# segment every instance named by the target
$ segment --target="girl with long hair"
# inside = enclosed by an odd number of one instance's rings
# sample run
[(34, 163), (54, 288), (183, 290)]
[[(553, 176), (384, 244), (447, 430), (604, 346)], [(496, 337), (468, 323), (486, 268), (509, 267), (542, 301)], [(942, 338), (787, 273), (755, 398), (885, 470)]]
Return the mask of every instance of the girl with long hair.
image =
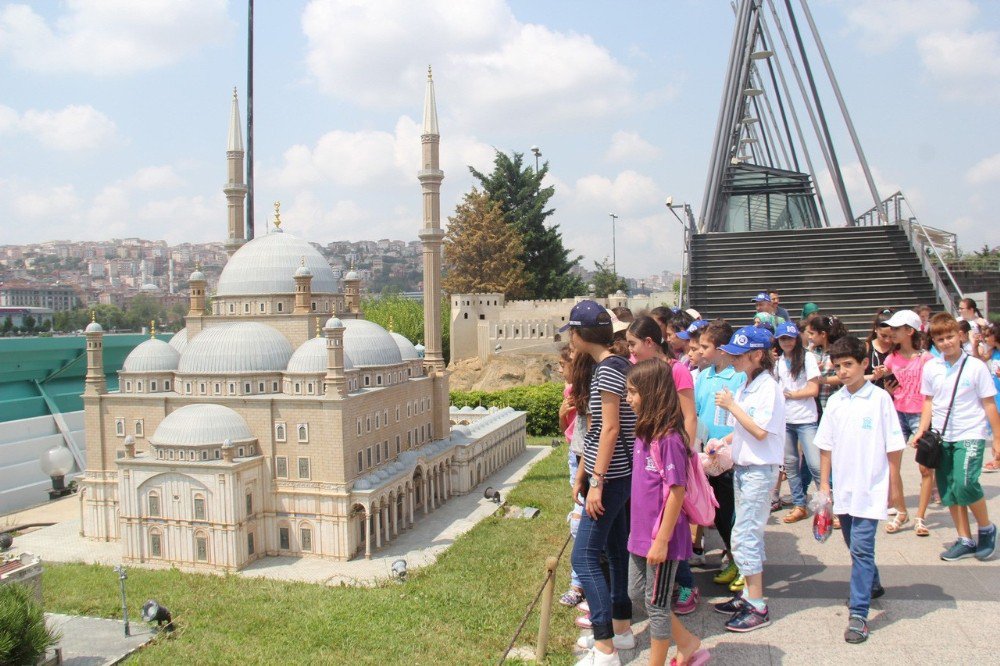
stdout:
[(877, 369), (884, 368), (885, 361), (895, 348), (892, 330), (882, 325), (890, 318), (892, 311), (886, 308), (880, 310), (873, 318), (870, 332), (867, 338), (867, 347), (869, 363), (866, 378), (879, 388), (885, 388), (884, 384), (883, 373)]
[(840, 386), (840, 381), (837, 377), (833, 365), (827, 352), (828, 346), (848, 333), (838, 317), (818, 315), (808, 321), (806, 330), (809, 336), (811, 349), (816, 356), (817, 363), (821, 373), (819, 381), (820, 389), (818, 400), (820, 414), (825, 406), (827, 398)]

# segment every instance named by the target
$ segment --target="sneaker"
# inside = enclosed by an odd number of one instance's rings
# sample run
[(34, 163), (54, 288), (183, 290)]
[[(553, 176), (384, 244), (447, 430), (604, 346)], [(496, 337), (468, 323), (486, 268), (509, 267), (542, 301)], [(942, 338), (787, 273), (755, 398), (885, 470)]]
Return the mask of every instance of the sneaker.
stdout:
[(561, 596), (559, 600), (559, 603), (565, 606), (574, 607), (581, 603), (584, 598), (582, 593), (574, 589), (570, 589)]
[(688, 560), (688, 564), (691, 566), (702, 567), (705, 563), (704, 549), (694, 549), (693, 554)]
[(759, 611), (749, 603), (745, 603), (744, 607), (742, 611), (733, 616), (725, 625), (727, 630), (740, 633), (746, 633), (766, 626), (770, 624), (769, 613), (767, 607), (762, 611)]
[(592, 629), (592, 625), (589, 614), (579, 616), (575, 618), (574, 622), (576, 626), (582, 629)]
[(863, 618), (855, 616), (851, 616), (849, 620), (849, 624), (847, 629), (844, 634), (845, 641), (852, 644), (857, 644), (865, 642), (869, 636), (869, 631), (867, 621)]
[(995, 554), (997, 547), (997, 529), (996, 525), (992, 525), (987, 531), (980, 530), (978, 534), (978, 543), (976, 548), (975, 557), (979, 560), (984, 561), (989, 559)]
[(738, 575), (732, 582), (729, 586), (729, 590), (732, 592), (742, 592), (745, 586), (745, 580), (743, 575)]
[(948, 549), (940, 554), (940, 559), (946, 561), (955, 561), (977, 555), (977, 547), (974, 545), (969, 545), (959, 538), (955, 543), (951, 545)]
[(679, 616), (687, 615), (693, 612), (697, 609), (698, 602), (700, 598), (700, 594), (697, 588), (693, 588), (681, 587), (679, 595), (672, 605), (672, 611)]
[(728, 585), (734, 581), (739, 575), (739, 571), (737, 566), (734, 561), (730, 560), (725, 568), (720, 571), (713, 579), (714, 584)]
[[(633, 632), (629, 629), (626, 633), (620, 634), (615, 634), (612, 639), (613, 646), (617, 650), (630, 650), (635, 648), (636, 642)], [(581, 648), (589, 650), (593, 649), (595, 642), (593, 634), (580, 636), (576, 644)]]
[(738, 594), (725, 602), (713, 604), (713, 608), (717, 613), (732, 615), (743, 611), (745, 605), (749, 605), (744, 600), (741, 594)]
[(606, 654), (595, 648), (591, 648), (582, 659), (576, 662), (576, 666), (621, 666), (621, 662), (617, 651), (610, 654)]

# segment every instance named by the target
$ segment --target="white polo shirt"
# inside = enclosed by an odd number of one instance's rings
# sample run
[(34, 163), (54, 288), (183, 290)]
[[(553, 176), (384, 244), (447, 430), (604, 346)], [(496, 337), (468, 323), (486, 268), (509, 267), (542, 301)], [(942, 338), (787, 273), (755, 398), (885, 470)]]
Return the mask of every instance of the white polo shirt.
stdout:
[[(940, 432), (943, 427), (957, 376), (959, 385), (946, 432), (942, 433), (944, 440), (949, 442), (987, 438), (988, 424), (982, 400), (998, 394), (988, 367), (983, 361), (963, 354), (954, 364), (949, 364), (942, 358), (936, 357), (927, 362), (923, 370), (921, 385), (921, 394), (932, 398), (932, 427)], [(958, 372), (964, 357), (968, 359), (958, 378)]]
[[(817, 378), (821, 375), (815, 355), (807, 352), (804, 355), (804, 367), (801, 373), (796, 377), (792, 377), (790, 360), (783, 355), (777, 359), (777, 379), (782, 391), (797, 391), (805, 388), (809, 381)], [(815, 397), (794, 399), (785, 399), (785, 423), (790, 424), (815, 424), (818, 419), (818, 414)]]
[(868, 381), (853, 395), (844, 387), (831, 395), (824, 410), (814, 442), (822, 450), (831, 451), (833, 488), (835, 513), (880, 520), (887, 519), (887, 502), (889, 495), (889, 467), (887, 453), (904, 449), (905, 443), (898, 417), (891, 398), (887, 392)]
[(767, 431), (767, 436), (762, 440), (758, 440), (745, 429), (730, 412), (728, 423), (733, 426), (732, 457), (735, 465), (779, 465), (783, 463), (784, 457), (785, 427), (785, 401), (781, 390), (777, 382), (769, 372), (760, 372), (756, 378), (737, 389), (734, 398), (737, 403), (759, 427)]

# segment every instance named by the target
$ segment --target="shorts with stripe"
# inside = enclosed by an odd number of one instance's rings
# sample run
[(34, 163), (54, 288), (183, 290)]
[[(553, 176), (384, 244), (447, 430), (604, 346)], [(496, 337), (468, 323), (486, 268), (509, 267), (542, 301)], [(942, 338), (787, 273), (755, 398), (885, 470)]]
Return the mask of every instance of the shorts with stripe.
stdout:
[(636, 604), (640, 596), (649, 618), (650, 637), (657, 640), (672, 640), (671, 624), (671, 604), (675, 579), (679, 563), (679, 560), (668, 560), (658, 565), (650, 565), (645, 557), (629, 554), (629, 594)]

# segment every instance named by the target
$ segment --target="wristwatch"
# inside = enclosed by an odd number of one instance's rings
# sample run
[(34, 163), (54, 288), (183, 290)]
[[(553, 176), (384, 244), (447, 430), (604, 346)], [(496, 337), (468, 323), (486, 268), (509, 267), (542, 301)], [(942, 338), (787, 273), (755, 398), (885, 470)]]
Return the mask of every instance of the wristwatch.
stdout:
[(589, 483), (590, 488), (598, 488), (602, 485), (603, 481), (603, 474), (594, 473), (590, 476)]

